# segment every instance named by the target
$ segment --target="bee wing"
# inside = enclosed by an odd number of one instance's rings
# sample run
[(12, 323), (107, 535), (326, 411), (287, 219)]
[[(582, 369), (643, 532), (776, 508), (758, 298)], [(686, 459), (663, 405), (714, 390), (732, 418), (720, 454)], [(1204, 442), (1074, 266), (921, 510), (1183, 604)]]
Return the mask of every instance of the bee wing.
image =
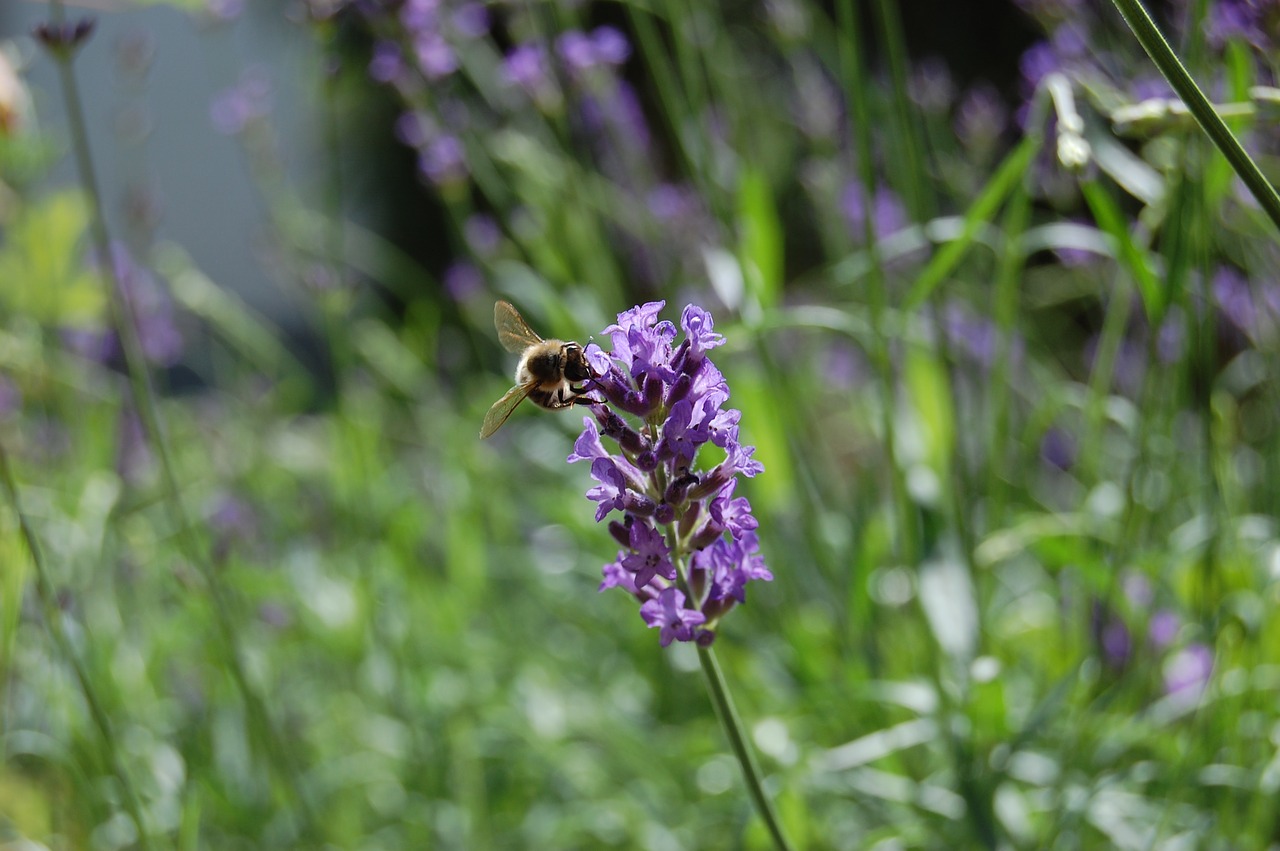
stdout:
[(498, 400), (491, 407), (485, 416), (480, 432), (480, 439), (486, 439), (498, 430), (505, 422), (517, 406), (538, 386), (536, 381), (525, 384), (513, 386)]
[(520, 315), (514, 306), (505, 301), (499, 301), (495, 304), (494, 319), (499, 341), (507, 351), (514, 353), (522, 353), (531, 346), (542, 342), (542, 338), (532, 330)]

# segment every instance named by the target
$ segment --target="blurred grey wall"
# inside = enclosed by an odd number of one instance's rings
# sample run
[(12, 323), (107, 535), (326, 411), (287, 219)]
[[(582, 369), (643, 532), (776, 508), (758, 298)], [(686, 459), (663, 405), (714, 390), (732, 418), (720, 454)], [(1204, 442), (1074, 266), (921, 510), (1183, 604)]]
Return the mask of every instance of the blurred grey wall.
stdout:
[[(289, 322), (285, 290), (264, 261), (268, 247), (263, 200), (249, 176), (248, 162), (238, 140), (215, 131), (209, 109), (217, 94), (237, 83), (246, 67), (258, 67), (271, 83), (272, 120), (282, 163), (296, 185), (313, 185), (320, 151), (313, 115), (320, 84), (320, 61), (304, 27), (285, 20), (284, 4), (251, 0), (242, 15), (232, 23), (215, 23), (210, 16), (198, 19), (163, 5), (133, 6), (119, 0), (90, 0), (67, 8), (69, 17), (93, 16), (98, 28), (76, 59), (75, 67), (86, 108), (94, 157), (103, 187), (112, 237), (127, 238), (133, 220), (126, 211), (130, 197), (153, 197), (156, 203), (155, 239), (179, 242), (212, 279), (236, 291), (256, 307)], [(51, 185), (67, 185), (76, 181), (55, 64), (28, 35), (49, 15), (48, 4), (29, 0), (0, 0), (0, 41), (12, 41), (25, 61), (39, 122), (65, 153), (48, 178)], [(130, 60), (149, 53), (149, 67), (141, 77), (123, 70)]]

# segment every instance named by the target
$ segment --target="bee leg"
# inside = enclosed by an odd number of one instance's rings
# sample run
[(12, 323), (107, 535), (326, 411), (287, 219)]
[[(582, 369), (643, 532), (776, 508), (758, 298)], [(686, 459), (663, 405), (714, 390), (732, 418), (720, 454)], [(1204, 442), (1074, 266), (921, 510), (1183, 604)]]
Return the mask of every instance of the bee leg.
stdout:
[(584, 398), (584, 394), (591, 392), (584, 386), (575, 387), (570, 384), (568, 391), (573, 394), (573, 398), (569, 400), (568, 405), (576, 404), (593, 405), (604, 404), (603, 401), (594, 399)]

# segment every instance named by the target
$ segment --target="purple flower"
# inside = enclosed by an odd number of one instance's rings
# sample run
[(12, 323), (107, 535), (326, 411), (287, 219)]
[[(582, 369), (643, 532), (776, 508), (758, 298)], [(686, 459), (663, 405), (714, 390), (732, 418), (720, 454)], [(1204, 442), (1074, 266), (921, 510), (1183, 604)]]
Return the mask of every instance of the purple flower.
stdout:
[(265, 117), (271, 110), (271, 86), (264, 70), (255, 66), (245, 70), (237, 84), (217, 94), (210, 106), (210, 119), (217, 131), (225, 135), (235, 135), (241, 133), (251, 124)]
[(649, 192), (647, 199), (648, 208), (655, 218), (666, 221), (679, 219), (691, 216), (697, 211), (697, 196), (687, 188), (668, 183), (658, 185)]
[(516, 47), (504, 58), (502, 72), (504, 77), (511, 83), (523, 89), (531, 95), (538, 93), (546, 84), (549, 78), (545, 50), (540, 44), (526, 43)]
[(661, 576), (665, 579), (674, 581), (676, 577), (674, 567), (670, 560), (670, 550), (662, 534), (645, 523), (633, 523), (630, 535), (630, 545), (633, 553), (620, 556), (619, 563), (635, 575), (633, 584), (638, 588), (643, 588), (656, 576)]
[(1213, 667), (1213, 652), (1203, 643), (1192, 643), (1172, 656), (1164, 666), (1164, 687), (1167, 695), (1189, 701), (1197, 700), (1207, 686)]
[(413, 39), (414, 51), (420, 67), (428, 80), (438, 80), (452, 74), (459, 67), (457, 55), (439, 32), (424, 32)]
[[(112, 267), (121, 293), (132, 314), (144, 358), (158, 366), (171, 366), (178, 361), (184, 351), (184, 340), (178, 326), (172, 301), (148, 270), (137, 264), (123, 243), (112, 244)], [(105, 363), (121, 352), (116, 332), (106, 329), (67, 329), (62, 335), (69, 348), (87, 358)], [(95, 257), (94, 265), (102, 266)]]
[(476, 214), (469, 217), (465, 222), (463, 227), (465, 239), (472, 252), (479, 257), (489, 257), (496, 253), (502, 242), (502, 232), (496, 221), (490, 216), (483, 214)]
[(381, 83), (389, 83), (402, 79), (407, 70), (402, 59), (399, 47), (393, 42), (381, 40), (374, 45), (372, 57), (369, 64), (369, 74), (372, 79)]
[(1148, 625), (1148, 638), (1152, 646), (1158, 649), (1164, 649), (1173, 643), (1181, 626), (1181, 620), (1174, 612), (1162, 608), (1153, 614)]
[(233, 21), (242, 14), (244, 6), (244, 0), (208, 0), (206, 7), (207, 11), (217, 20), (224, 23)]
[(465, 2), (453, 12), (452, 21), (454, 27), (463, 38), (478, 38), (488, 33), (490, 28), (490, 18), (486, 6), (481, 2)]
[(723, 336), (713, 331), (714, 322), (709, 312), (691, 304), (682, 312), (681, 325), (687, 336), (689, 343), (691, 356), (697, 354), (699, 361), (706, 350), (722, 345), (724, 341)]
[(1214, 298), (1227, 318), (1242, 332), (1249, 333), (1254, 330), (1257, 324), (1257, 311), (1247, 278), (1241, 272), (1229, 267), (1221, 267), (1213, 276), (1212, 287)]
[(673, 640), (690, 641), (695, 637), (693, 628), (705, 622), (707, 617), (698, 610), (684, 608), (685, 595), (673, 586), (663, 590), (656, 599), (648, 601), (641, 606), (641, 615), (650, 628), (660, 627), (660, 644), (664, 647), (668, 646)]
[[(759, 525), (746, 498), (734, 495), (738, 474), (749, 477), (762, 473), (763, 465), (753, 457), (755, 448), (740, 441), (740, 411), (723, 407), (730, 396), (727, 381), (705, 354), (724, 342), (708, 312), (691, 304), (682, 312), (680, 327), (658, 318), (665, 302), (643, 303), (622, 313), (601, 334), (613, 343), (612, 353), (590, 343), (584, 352), (596, 375), (589, 383), (594, 418), (584, 418), (584, 429), (567, 461), (590, 461), (594, 485), (586, 494), (596, 505), (597, 523), (620, 511), (623, 517), (608, 524), (611, 535), (625, 548), (604, 568), (601, 589), (621, 587), (639, 599), (647, 623), (663, 627), (662, 640), (712, 642), (719, 619), (746, 599), (745, 586), (754, 580), (770, 580), (755, 532)], [(708, 471), (697, 469), (699, 449), (709, 443), (723, 448), (725, 459)]]
[(419, 156), (419, 166), (422, 172), (434, 183), (438, 185), (453, 183), (464, 180), (468, 173), (465, 150), (461, 142), (456, 136), (442, 134), (429, 142)]
[(588, 34), (577, 30), (570, 30), (560, 35), (556, 41), (556, 52), (572, 72), (583, 72), (602, 65), (621, 65), (630, 55), (630, 47), (624, 35), (614, 27), (602, 26)]
[(584, 71), (592, 67), (597, 63), (594, 45), (591, 40), (585, 33), (575, 30), (570, 30), (560, 35), (556, 41), (556, 52), (571, 71)]
[(735, 537), (742, 536), (758, 527), (758, 522), (750, 512), (750, 504), (745, 497), (732, 498), (738, 479), (733, 479), (721, 490), (711, 502), (709, 508), (712, 519)]
[(754, 579), (772, 580), (772, 575), (764, 565), (763, 558), (759, 554), (757, 537), (752, 531), (735, 538), (716, 540), (711, 547), (698, 553), (694, 562), (694, 570), (709, 574), (712, 601), (733, 599), (740, 603), (745, 602), (745, 585)]
[(1077, 456), (1077, 448), (1075, 439), (1069, 431), (1060, 427), (1054, 426), (1046, 431), (1041, 441), (1040, 450), (1041, 459), (1046, 463), (1060, 470), (1067, 471), (1073, 466)]
[(1267, 32), (1274, 34), (1275, 19), (1277, 14), (1274, 3), (1266, 0), (1220, 0), (1210, 6), (1209, 13), (1204, 26), (1210, 41), (1216, 48), (1222, 48), (1231, 40), (1245, 41), (1263, 50), (1268, 50), (1272, 44)]
[(473, 264), (465, 262), (457, 262), (449, 266), (445, 271), (442, 278), (442, 282), (447, 293), (456, 302), (460, 303), (466, 301), (480, 293), (484, 288), (484, 279), (482, 274)]
[(926, 57), (915, 64), (907, 84), (908, 93), (915, 102), (926, 111), (937, 112), (944, 112), (955, 99), (955, 90), (954, 83), (946, 63), (937, 57)]
[[(904, 228), (908, 222), (905, 209), (895, 193), (886, 187), (880, 187), (875, 192), (872, 201), (871, 224), (875, 239), (882, 239)], [(840, 197), (840, 208), (855, 239), (862, 239), (867, 217), (863, 196), (863, 188), (859, 182), (853, 181), (846, 186)]]
[(18, 387), (5, 376), (0, 375), (0, 420), (8, 418), (22, 409), (22, 394)]
[(988, 83), (982, 83), (971, 88), (960, 102), (954, 123), (957, 136), (966, 146), (983, 148), (991, 146), (999, 137), (1008, 123), (1008, 108), (996, 89)]
[(1113, 669), (1123, 668), (1130, 660), (1132, 649), (1132, 639), (1126, 624), (1102, 600), (1094, 600), (1091, 613), (1091, 628), (1095, 643), (1101, 651), (1102, 660)]
[(591, 39), (596, 57), (600, 62), (611, 65), (621, 65), (630, 57), (631, 49), (626, 37), (617, 29), (606, 25), (598, 27), (591, 32)]
[(1150, 582), (1145, 575), (1134, 571), (1125, 572), (1122, 581), (1122, 588), (1125, 596), (1132, 605), (1138, 608), (1143, 608), (1151, 604), (1153, 593)]

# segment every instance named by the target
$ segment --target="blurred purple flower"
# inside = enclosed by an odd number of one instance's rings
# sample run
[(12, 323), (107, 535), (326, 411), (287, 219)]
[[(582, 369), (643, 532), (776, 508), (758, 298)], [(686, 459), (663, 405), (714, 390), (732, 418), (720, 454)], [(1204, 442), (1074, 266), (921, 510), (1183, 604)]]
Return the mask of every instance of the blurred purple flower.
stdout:
[[(906, 211), (897, 195), (886, 187), (877, 187), (872, 200), (872, 229), (876, 239), (882, 239), (904, 228), (908, 222)], [(840, 197), (840, 208), (855, 240), (862, 240), (866, 221), (863, 186), (857, 181), (851, 181), (843, 190)]]
[(430, 117), (423, 113), (414, 111), (403, 113), (397, 117), (393, 127), (396, 138), (408, 147), (421, 148), (426, 145), (427, 141), (431, 134), (433, 122)]
[(245, 70), (237, 83), (216, 95), (210, 106), (210, 118), (216, 130), (224, 135), (235, 135), (241, 133), (251, 124), (267, 116), (271, 109), (271, 85), (264, 69), (255, 65)]
[(1022, 55), (1019, 61), (1019, 70), (1028, 93), (1036, 88), (1045, 77), (1052, 73), (1061, 69), (1062, 65), (1061, 60), (1048, 41), (1039, 41), (1026, 50)]
[(647, 198), (647, 207), (656, 219), (667, 221), (678, 220), (697, 212), (697, 199), (695, 193), (686, 187), (668, 183), (661, 183), (649, 191)]
[(1057, 426), (1053, 426), (1046, 431), (1041, 441), (1040, 448), (1040, 454), (1043, 461), (1052, 466), (1064, 471), (1070, 470), (1077, 458), (1077, 448), (1075, 438), (1066, 430)]
[[(720, 618), (744, 599), (748, 582), (773, 578), (763, 563), (755, 530), (758, 525), (745, 498), (733, 495), (738, 475), (752, 477), (764, 469), (753, 457), (755, 449), (739, 442), (740, 411), (722, 407), (729, 397), (728, 384), (706, 354), (724, 343), (708, 312), (692, 304), (683, 310), (679, 327), (657, 318), (665, 302), (650, 302), (619, 314), (616, 322), (601, 333), (612, 341), (611, 354), (591, 343), (586, 354), (596, 376), (587, 386), (599, 396), (568, 461), (590, 461), (594, 485), (586, 494), (595, 504), (598, 523), (621, 511), (622, 519), (609, 522), (609, 533), (626, 548), (603, 571), (601, 590), (620, 586), (642, 601), (641, 614), (650, 626), (660, 626), (663, 646), (674, 640), (710, 642)], [(709, 470), (697, 471), (698, 450), (709, 442), (725, 449), (725, 459)], [(616, 443), (620, 454), (610, 454), (601, 437)], [(641, 421), (638, 429), (623, 414)]]
[(403, 80), (408, 70), (404, 63), (399, 46), (391, 41), (379, 40), (374, 45), (373, 52), (369, 65), (369, 76), (378, 83), (393, 83)]
[(1136, 608), (1141, 609), (1149, 605), (1153, 598), (1153, 593), (1150, 581), (1144, 574), (1134, 571), (1127, 571), (1122, 580), (1122, 586), (1124, 594), (1129, 603)]
[(1180, 308), (1175, 305), (1170, 307), (1158, 331), (1156, 346), (1157, 357), (1162, 364), (1169, 365), (1177, 362), (1182, 357), (1185, 346), (1185, 319)]
[(1135, 101), (1142, 101), (1155, 98), (1174, 98), (1174, 92), (1164, 77), (1157, 74), (1136, 75), (1129, 83), (1129, 92)]
[(115, 469), (120, 478), (132, 484), (136, 484), (142, 481), (151, 469), (153, 456), (148, 445), (145, 432), (141, 421), (132, 407), (126, 406), (121, 409), (117, 436)]
[(1167, 695), (1190, 701), (1198, 700), (1207, 686), (1213, 669), (1213, 652), (1205, 645), (1199, 642), (1190, 644), (1167, 660), (1164, 667), (1164, 687)]
[[(1115, 389), (1131, 396), (1139, 391), (1146, 371), (1146, 348), (1131, 339), (1125, 338), (1121, 342), (1116, 352), (1112, 372), (1112, 379)], [(1091, 372), (1096, 368), (1100, 341), (1100, 336), (1096, 335), (1086, 341), (1083, 351), (1086, 365)]]
[(1152, 646), (1158, 650), (1162, 650), (1173, 643), (1181, 626), (1180, 618), (1172, 611), (1165, 609), (1160, 609), (1153, 614), (1148, 625), (1148, 638)]
[(225, 23), (233, 21), (242, 15), (245, 4), (244, 0), (207, 0), (206, 8), (210, 15), (217, 20)]
[[(990, 319), (977, 316), (959, 302), (951, 301), (944, 308), (942, 320), (944, 332), (949, 343), (984, 369), (989, 369), (994, 363), (998, 348), (998, 331), (995, 325)], [(1010, 357), (1016, 356), (1016, 347), (1011, 347)]]
[(569, 70), (575, 72), (584, 72), (599, 66), (615, 66), (624, 63), (630, 55), (630, 46), (623, 34), (615, 28), (602, 26), (588, 34), (578, 30), (570, 30), (563, 33), (556, 39), (556, 52)]
[(634, 90), (627, 82), (618, 79), (607, 93), (584, 95), (580, 103), (581, 113), (584, 125), (592, 135), (601, 137), (611, 145), (618, 143), (630, 150), (645, 150), (649, 145), (650, 138), (649, 129), (639, 99)]
[(986, 83), (981, 83), (969, 89), (960, 103), (955, 118), (955, 128), (957, 135), (964, 144), (971, 147), (988, 147), (998, 139), (1008, 124), (1009, 109), (994, 87)]
[(1110, 667), (1114, 669), (1123, 668), (1131, 658), (1132, 650), (1132, 641), (1130, 633), (1124, 621), (1102, 601), (1094, 599), (1091, 612), (1091, 628), (1095, 644), (1101, 652), (1101, 659)]
[(258, 532), (257, 514), (246, 501), (230, 494), (223, 494), (214, 501), (207, 515), (207, 523), (213, 538), (213, 554), (216, 561), (220, 563), (225, 561), (228, 556), (237, 546), (254, 537)]
[(0, 419), (7, 419), (21, 410), (22, 402), (22, 395), (17, 385), (4, 375), (0, 375)]
[(594, 45), (589, 37), (584, 33), (578, 30), (570, 30), (561, 34), (556, 40), (556, 52), (570, 70), (575, 71), (586, 71), (595, 65), (597, 61)]
[(272, 601), (265, 601), (258, 606), (258, 617), (266, 625), (275, 629), (284, 629), (292, 625), (294, 620), (290, 610), (283, 603)]
[(489, 257), (496, 253), (502, 243), (503, 235), (498, 223), (490, 216), (485, 214), (474, 214), (466, 219), (463, 226), (464, 237), (472, 253), (479, 257)]
[(523, 89), (531, 95), (535, 95), (547, 84), (549, 76), (545, 49), (538, 43), (525, 43), (517, 46), (507, 54), (503, 61), (502, 74), (509, 82)]
[(1220, 267), (1214, 274), (1211, 285), (1214, 299), (1226, 317), (1241, 331), (1251, 336), (1258, 328), (1258, 313), (1248, 279), (1239, 271), (1231, 267)]
[(613, 27), (605, 25), (595, 28), (591, 34), (591, 38), (596, 56), (600, 62), (611, 65), (620, 65), (626, 62), (631, 54), (631, 47), (623, 33)]
[(465, 148), (455, 136), (442, 134), (426, 144), (419, 157), (419, 169), (436, 185), (458, 182), (465, 179), (468, 173)]
[(450, 265), (444, 272), (442, 278), (443, 286), (450, 297), (456, 302), (464, 302), (484, 291), (484, 278), (480, 271), (471, 263), (460, 262)]
[(489, 13), (484, 3), (473, 0), (469, 2), (464, 2), (453, 12), (452, 21), (454, 27), (463, 38), (478, 38), (488, 33), (491, 25)]
[(1220, 50), (1231, 40), (1245, 41), (1264, 51), (1271, 50), (1276, 32), (1280, 11), (1275, 0), (1219, 0), (1211, 4), (1204, 25), (1205, 32), (1211, 44)]
[(907, 86), (909, 95), (923, 110), (933, 112), (942, 112), (948, 109), (955, 98), (955, 86), (947, 64), (941, 59), (934, 57), (927, 57), (915, 62)]
[(427, 80), (438, 80), (450, 75), (458, 69), (458, 58), (452, 47), (447, 43), (442, 34), (435, 32), (424, 32), (414, 36), (413, 47), (418, 64)]
[(441, 5), (441, 0), (404, 0), (399, 13), (400, 21), (411, 36), (415, 36), (424, 31), (433, 31), (437, 29), (439, 24), (439, 12)]
[[(112, 245), (113, 270), (122, 295), (132, 314), (144, 358), (158, 366), (171, 366), (182, 356), (185, 341), (178, 328), (172, 302), (147, 269), (136, 264), (125, 245), (117, 242)], [(114, 330), (105, 328), (63, 329), (61, 336), (68, 348), (85, 358), (105, 363), (118, 355), (121, 350)], [(95, 257), (92, 262), (100, 268), (100, 264)]]

